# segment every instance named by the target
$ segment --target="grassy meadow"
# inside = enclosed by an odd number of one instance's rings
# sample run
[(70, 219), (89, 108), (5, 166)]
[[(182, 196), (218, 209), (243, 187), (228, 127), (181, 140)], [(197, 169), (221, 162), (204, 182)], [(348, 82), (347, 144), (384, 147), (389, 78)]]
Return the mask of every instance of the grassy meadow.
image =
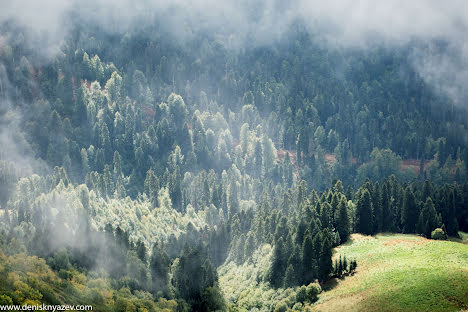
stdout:
[(458, 311), (468, 309), (468, 256), (467, 233), (461, 233), (462, 240), (450, 241), (440, 241), (430, 240), (414, 235), (392, 234), (380, 234), (376, 236), (366, 236), (354, 234), (349, 242), (335, 249), (335, 256), (344, 255), (349, 259), (356, 259), (358, 263), (357, 272), (352, 276), (348, 276), (342, 279), (334, 279), (327, 284), (317, 303), (312, 307), (312, 311)]

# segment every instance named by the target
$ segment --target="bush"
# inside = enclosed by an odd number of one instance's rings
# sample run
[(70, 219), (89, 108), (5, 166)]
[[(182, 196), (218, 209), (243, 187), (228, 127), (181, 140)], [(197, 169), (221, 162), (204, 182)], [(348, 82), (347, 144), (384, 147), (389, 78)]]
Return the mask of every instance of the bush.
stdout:
[(298, 290), (296, 294), (296, 301), (302, 303), (304, 303), (307, 299), (307, 288), (305, 286), (301, 286)]
[(440, 228), (436, 228), (435, 230), (431, 232), (431, 238), (435, 240), (446, 240), (447, 238), (447, 236), (443, 229)]
[(317, 283), (312, 283), (308, 285), (306, 289), (307, 295), (307, 300), (311, 302), (312, 303), (318, 300), (318, 294), (320, 294), (322, 290), (320, 285)]
[(72, 280), (73, 276), (73, 273), (67, 270), (61, 269), (60, 270), (58, 274), (62, 279), (67, 280)]
[(277, 303), (275, 307), (274, 312), (286, 312), (288, 310), (288, 306), (286, 302), (285, 301), (281, 301)]
[(13, 301), (9, 296), (5, 295), (0, 295), (0, 305), (12, 305), (13, 303)]

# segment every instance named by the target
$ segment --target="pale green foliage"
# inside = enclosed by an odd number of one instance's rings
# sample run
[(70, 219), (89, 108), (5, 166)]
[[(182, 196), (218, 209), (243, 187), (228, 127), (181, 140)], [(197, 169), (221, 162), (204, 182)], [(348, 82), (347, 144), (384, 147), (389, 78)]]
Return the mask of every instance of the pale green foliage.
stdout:
[(113, 72), (110, 79), (107, 82), (105, 86), (108, 93), (108, 97), (111, 102), (113, 102), (117, 100), (120, 96), (120, 91), (122, 84), (122, 78), (117, 72)]
[(264, 281), (270, 266), (271, 258), (273, 250), (270, 244), (264, 244), (257, 249), (253, 254), (250, 260), (238, 266), (234, 261), (229, 261), (218, 268), (220, 286), (228, 303), (237, 302), (236, 306), (242, 311), (273, 311), (279, 301), (286, 300), (288, 308), (294, 304), (296, 295), (295, 290), (291, 288), (285, 289), (274, 289), (270, 287), (269, 283)]
[(205, 111), (199, 115), (200, 118), (205, 129), (211, 129), (215, 132), (218, 133), (221, 131), (227, 130), (228, 129), (228, 125), (225, 119), (222, 114), (218, 112), (214, 114), (211, 113), (207, 111)]
[(265, 169), (265, 173), (272, 169), (277, 155), (277, 151), (272, 140), (268, 137), (269, 136), (263, 135), (262, 139), (263, 159), (263, 164)]
[(163, 187), (158, 194), (158, 200), (159, 206), (153, 209), (151, 202), (144, 197), (136, 200), (132, 200), (128, 197), (122, 200), (112, 199), (106, 201), (100, 198), (95, 197), (92, 201), (96, 216), (94, 219), (97, 227), (102, 228), (109, 222), (115, 227), (120, 226), (122, 229), (130, 234), (130, 239), (136, 242), (139, 238), (150, 246), (158, 239), (166, 239), (172, 234), (179, 235), (184, 232), (187, 225), (190, 221), (197, 230), (205, 226), (205, 211), (201, 210), (197, 214), (191, 206), (187, 207), (185, 215), (172, 208), (172, 204), (167, 189)]
[(436, 228), (435, 230), (431, 232), (431, 238), (435, 240), (446, 240), (447, 238), (447, 236), (443, 229), (440, 228)]
[(246, 123), (244, 123), (241, 128), (240, 133), (240, 145), (244, 154), (247, 152), (249, 144), (249, 125)]
[(275, 312), (287, 312), (288, 308), (288, 306), (286, 302), (284, 301), (280, 301), (280, 302), (276, 304), (274, 311)]
[(306, 288), (307, 300), (310, 302), (315, 302), (318, 298), (318, 294), (320, 294), (322, 290), (321, 286), (317, 283), (310, 283)]
[[(51, 191), (47, 193), (42, 193), (40, 187), (40, 179), (33, 175), (29, 178), (24, 178), (18, 183), (16, 195), (12, 199), (10, 203), (10, 209), (18, 210), (18, 207), (33, 207), (40, 210), (47, 215), (51, 223), (60, 235), (55, 235), (58, 243), (72, 243), (67, 240), (72, 238), (63, 233), (73, 233), (85, 222), (87, 213), (93, 216), (91, 226), (98, 230), (103, 230), (106, 224), (111, 224), (113, 228), (119, 227), (128, 233), (131, 241), (136, 242), (141, 239), (148, 246), (152, 246), (154, 242), (160, 239), (166, 240), (172, 233), (177, 236), (184, 232), (189, 222), (197, 229), (203, 228), (206, 224), (206, 220), (218, 218), (212, 207), (196, 212), (189, 204), (184, 215), (173, 208), (167, 188), (159, 189), (158, 198), (159, 207), (154, 208), (150, 200), (144, 195), (133, 201), (128, 197), (121, 199), (105, 199), (101, 197), (92, 190), (88, 191), (86, 185), (80, 185), (75, 187), (70, 184), (66, 187), (62, 181)], [(26, 242), (34, 237), (34, 227), (29, 223), (23, 222), (13, 230)]]

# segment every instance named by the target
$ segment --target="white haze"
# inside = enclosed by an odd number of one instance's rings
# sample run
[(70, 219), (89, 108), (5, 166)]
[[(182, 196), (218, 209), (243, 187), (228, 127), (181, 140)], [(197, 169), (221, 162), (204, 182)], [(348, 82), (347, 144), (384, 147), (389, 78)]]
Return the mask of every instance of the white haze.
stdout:
[(381, 45), (398, 47), (414, 41), (430, 44), (435, 40), (443, 40), (449, 45), (446, 51), (433, 54), (429, 49), (420, 50), (415, 48), (408, 56), (415, 68), (426, 81), (452, 98), (459, 105), (463, 106), (468, 94), (464, 89), (468, 76), (468, 2), (460, 0), (443, 1), (431, 0), (416, 0), (412, 1), (396, 0), (379, 1), (371, 0), (335, 0), (319, 1), (295, 0), (287, 2), (278, 0), (247, 1), (185, 0), (164, 1), (158, 0), (47, 0), (43, 1), (29, 0), (0, 0), (0, 21), (12, 19), (29, 28), (33, 34), (30, 40), (37, 50), (49, 55), (57, 50), (61, 42), (70, 30), (68, 15), (73, 10), (85, 21), (97, 23), (107, 31), (123, 33), (158, 19), (166, 30), (177, 40), (187, 40), (193, 32), (204, 31), (214, 34), (221, 33), (228, 39), (227, 47), (239, 48), (248, 40), (249, 44), (266, 45), (271, 44), (283, 36), (287, 35), (288, 26), (295, 21), (301, 21), (313, 32), (322, 36), (331, 47), (364, 49), (370, 46)]

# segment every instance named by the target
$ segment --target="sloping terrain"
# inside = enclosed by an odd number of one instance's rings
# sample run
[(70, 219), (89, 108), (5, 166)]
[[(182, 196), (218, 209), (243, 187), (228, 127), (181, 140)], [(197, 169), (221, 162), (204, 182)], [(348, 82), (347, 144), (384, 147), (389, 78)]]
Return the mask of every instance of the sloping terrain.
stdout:
[[(327, 285), (331, 289), (322, 293), (318, 302), (314, 307), (314, 311), (460, 311), (468, 308), (468, 246), (460, 242), (430, 240), (414, 235), (398, 235), (382, 234), (374, 237), (354, 234), (349, 242), (335, 250), (335, 256), (340, 254), (357, 260), (358, 264), (357, 272), (352, 276), (334, 280)], [(467, 237), (463, 232), (461, 237)]]

